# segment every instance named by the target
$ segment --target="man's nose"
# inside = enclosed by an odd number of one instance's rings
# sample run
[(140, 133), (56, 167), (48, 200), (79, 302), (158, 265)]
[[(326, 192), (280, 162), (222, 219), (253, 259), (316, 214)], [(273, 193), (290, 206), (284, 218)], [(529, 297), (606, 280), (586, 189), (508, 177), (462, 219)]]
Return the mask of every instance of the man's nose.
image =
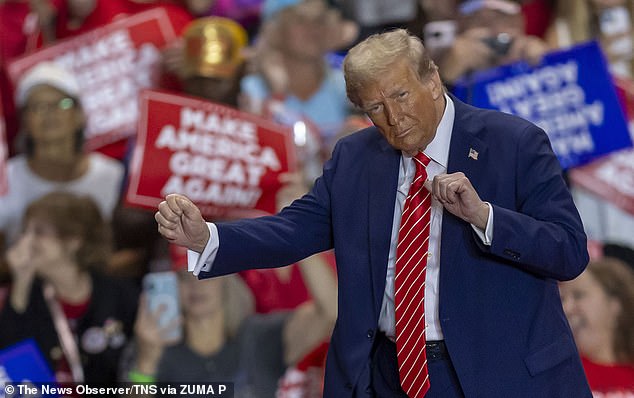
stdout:
[(392, 126), (396, 126), (402, 117), (400, 106), (395, 102), (390, 101), (386, 101), (385, 106), (386, 115), (388, 124)]

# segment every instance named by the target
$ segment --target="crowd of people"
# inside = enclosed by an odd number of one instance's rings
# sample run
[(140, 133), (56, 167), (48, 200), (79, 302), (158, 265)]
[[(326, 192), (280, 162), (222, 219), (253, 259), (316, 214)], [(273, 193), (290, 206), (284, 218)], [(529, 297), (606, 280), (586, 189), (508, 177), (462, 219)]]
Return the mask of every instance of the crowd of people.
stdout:
[[(184, 270), (188, 259), (183, 249), (170, 245), (157, 231), (153, 211), (124, 204), (134, 136), (89, 152), (85, 147), (85, 130), (90, 113), (82, 103), (81, 86), (72, 72), (54, 62), (40, 62), (11, 83), (7, 68), (11, 60), (106, 25), (130, 15), (158, 7), (168, 12), (178, 37), (162, 49), (160, 88), (236, 108), (291, 127), (298, 156), (297, 172), (282, 176), (285, 187), (277, 193), (278, 211), (310, 190), (339, 139), (375, 123), (371, 111), (349, 101), (341, 60), (346, 51), (372, 34), (403, 27), (422, 39), (447, 90), (472, 73), (523, 59), (537, 65), (545, 53), (596, 38), (615, 77), (631, 79), (634, 56), (634, 0), (467, 0), (463, 1), (411, 0), (377, 1), (323, 0), (0, 0), (0, 91), (8, 158), (6, 165), (7, 192), (0, 199), (0, 351), (32, 337), (58, 382), (174, 381), (189, 382), (219, 380), (235, 382), (236, 397), (321, 397), (328, 343), (337, 315), (337, 268), (333, 252), (323, 252), (282, 268), (250, 270), (201, 282)], [(573, 280), (559, 283), (562, 303), (594, 397), (634, 395), (634, 249), (622, 242), (603, 242), (584, 272)], [(151, 309), (142, 282), (145, 274), (167, 270), (178, 275), (179, 320), (166, 326), (158, 321), (161, 310)], [(298, 124), (305, 127), (303, 136), (297, 137)], [(204, 56), (212, 46), (217, 56)]]

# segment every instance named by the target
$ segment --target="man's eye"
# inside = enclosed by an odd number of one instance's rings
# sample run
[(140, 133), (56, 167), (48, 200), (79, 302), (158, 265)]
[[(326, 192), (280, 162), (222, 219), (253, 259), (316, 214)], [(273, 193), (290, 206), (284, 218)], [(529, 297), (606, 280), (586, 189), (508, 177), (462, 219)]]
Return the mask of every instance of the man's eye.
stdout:
[(409, 92), (407, 91), (403, 91), (398, 94), (398, 97), (402, 99), (402, 98), (406, 98), (408, 96)]
[(371, 114), (375, 114), (379, 112), (381, 108), (380, 104), (379, 106), (378, 104), (367, 109), (367, 113)]

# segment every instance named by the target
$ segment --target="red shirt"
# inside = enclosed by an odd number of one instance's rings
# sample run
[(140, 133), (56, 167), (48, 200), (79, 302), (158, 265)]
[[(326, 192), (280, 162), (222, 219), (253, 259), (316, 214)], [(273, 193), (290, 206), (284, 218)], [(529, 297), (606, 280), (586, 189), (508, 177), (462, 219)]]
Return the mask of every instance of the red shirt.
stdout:
[(166, 1), (150, 2), (148, 3), (136, 2), (132, 0), (119, 0), (126, 4), (127, 9), (130, 14), (138, 13), (144, 11), (154, 8), (160, 7), (166, 10), (175, 29), (176, 34), (179, 36), (183, 33), (185, 27), (193, 20), (193, 16), (182, 6)]
[(595, 398), (624, 398), (634, 396), (634, 366), (622, 364), (607, 365), (595, 363), (586, 358), (582, 357), (582, 362), (590, 387)]
[[(310, 300), (311, 298), (303, 279), (301, 272), (297, 264), (292, 264), (290, 276), (287, 281), (279, 279), (274, 269), (255, 269), (244, 271), (239, 274), (248, 286), (254, 296), (256, 313), (268, 313), (280, 310), (288, 310), (296, 308), (301, 304)], [(322, 253), (323, 258), (330, 264), (335, 273), (335, 261), (333, 251)]]
[(535, 0), (526, 2), (522, 6), (522, 13), (524, 14), (525, 22), (525, 33), (528, 35), (543, 37), (551, 22), (553, 17), (553, 9), (549, 1), (543, 0)]
[[(28, 2), (24, 1), (13, 0), (13, 1), (0, 2), (0, 95), (2, 99), (2, 112), (5, 116), (7, 143), (11, 142), (17, 131), (17, 120), (13, 98), (13, 91), (5, 69), (8, 61), (26, 53), (31, 52), (42, 46), (42, 39), (36, 15), (32, 14)], [(8, 149), (12, 149), (10, 144)]]
[(78, 35), (99, 27), (106, 25), (119, 17), (125, 16), (129, 13), (127, 5), (123, 0), (97, 0), (94, 11), (86, 17), (80, 26), (72, 27), (69, 24), (69, 12), (67, 6), (62, 7), (58, 15), (56, 31), (58, 39), (61, 39)]
[(274, 269), (254, 269), (241, 272), (240, 275), (249, 287), (254, 296), (256, 308), (255, 309), (256, 313), (268, 313), (279, 310), (286, 310), (293, 309), (310, 299), (310, 297), (297, 264), (292, 264), (291, 269), (290, 278), (286, 281), (281, 280)]

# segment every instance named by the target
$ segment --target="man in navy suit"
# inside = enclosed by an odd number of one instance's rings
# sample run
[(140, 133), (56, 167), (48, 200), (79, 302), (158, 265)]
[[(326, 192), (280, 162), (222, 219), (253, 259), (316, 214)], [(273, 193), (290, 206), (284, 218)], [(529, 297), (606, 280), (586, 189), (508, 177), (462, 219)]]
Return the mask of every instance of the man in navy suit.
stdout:
[(328, 397), (374, 396), (383, 397), (407, 397), (400, 387), (395, 342), (394, 278), (396, 248), (403, 204), (415, 172), (412, 157), (421, 151), (432, 160), (427, 168), (427, 189), (433, 194), (424, 293), (425, 330), (430, 389), (424, 397), (591, 397), (558, 293), (557, 281), (573, 279), (582, 272), (588, 261), (583, 227), (545, 133), (527, 121), (503, 113), (473, 108), (446, 94), (436, 68), (418, 39), (401, 29), (368, 38), (350, 50), (343, 64), (350, 101), (366, 112), (375, 125), (340, 140), (311, 191), (274, 216), (207, 225), (194, 204), (182, 195), (168, 195), (156, 215), (160, 232), (170, 241), (190, 248), (190, 267), (201, 279), (240, 271), (253, 264), (271, 267), (292, 263), (314, 253), (334, 247), (338, 266), (339, 316), (332, 337), (327, 363), (324, 395)]

